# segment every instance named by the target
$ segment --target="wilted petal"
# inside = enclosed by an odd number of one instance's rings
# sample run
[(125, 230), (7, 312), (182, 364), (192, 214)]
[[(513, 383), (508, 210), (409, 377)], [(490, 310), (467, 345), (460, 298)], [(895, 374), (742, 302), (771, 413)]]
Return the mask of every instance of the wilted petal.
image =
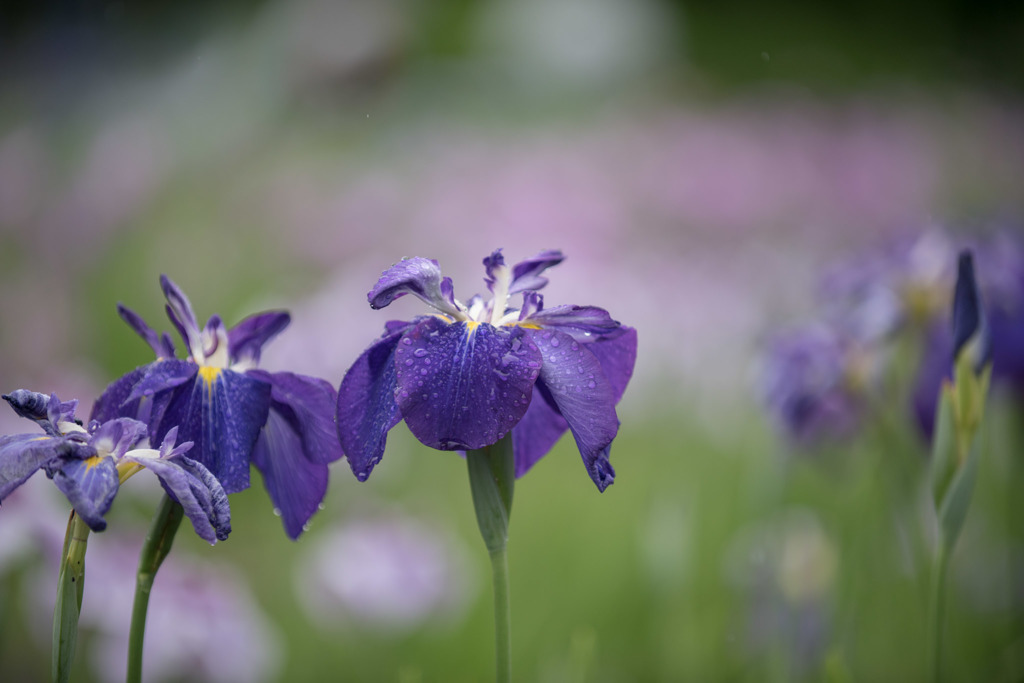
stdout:
[(394, 396), (397, 385), (394, 357), (394, 352), (405, 330), (409, 329), (409, 324), (394, 330), (371, 345), (353, 364), (343, 379), (338, 392), (336, 419), (338, 438), (355, 476), (364, 482), (384, 454), (387, 432), (402, 419)]
[(526, 411), (540, 367), (540, 352), (521, 328), (496, 328), (488, 324), (447, 323), (437, 318), (425, 318), (406, 333), (395, 352), (395, 365), (398, 383), (396, 400), (409, 429), (425, 445), (442, 450), (471, 450), (494, 444), (517, 423)]
[(561, 263), (565, 258), (560, 250), (546, 250), (534, 257), (517, 263), (512, 270), (512, 282), (508, 293), (512, 294), (529, 290), (537, 290), (543, 288), (548, 282), (547, 278), (542, 277), (541, 273), (547, 269)]
[(588, 345), (579, 343), (567, 334), (553, 330), (533, 331), (528, 331), (543, 356), (543, 366), (537, 383), (540, 390), (545, 391), (569, 425), (591, 478), (601, 491), (613, 482), (614, 472), (608, 460), (610, 445), (618, 430), (618, 420), (615, 410), (615, 390), (605, 374), (598, 358), (588, 350)]
[(182, 385), (174, 393), (154, 437), (160, 441), (173, 425), (179, 425), (179, 438), (195, 443), (189, 455), (202, 464), (214, 474), (229, 494), (246, 489), (249, 484), (249, 459), (260, 430), (266, 421), (270, 403), (270, 385), (242, 373), (211, 367), (199, 368), (192, 385)]
[(442, 277), (439, 265), (435, 260), (417, 257), (402, 260), (383, 272), (376, 285), (368, 294), (368, 299), (372, 308), (379, 309), (388, 305), (397, 298), (411, 293), (440, 311), (456, 316), (460, 314), (454, 303), (453, 291), (450, 279)]
[(535, 385), (534, 396), (526, 413), (512, 431), (513, 450), (515, 465), (515, 474), (517, 478), (523, 475), (545, 455), (549, 452), (568, 428), (568, 423), (548, 402), (541, 394), (541, 390)]
[(302, 438), (292, 422), (272, 407), (253, 452), (252, 462), (260, 471), (276, 512), (280, 514), (287, 534), (294, 540), (303, 532), (305, 525), (318, 508), (326, 492), (328, 480), (328, 465), (314, 462), (305, 456)]
[(538, 311), (528, 318), (520, 321), (525, 324), (533, 324), (541, 327), (558, 329), (569, 334), (577, 335), (584, 333), (601, 335), (613, 332), (620, 327), (620, 323), (612, 319), (606, 310), (591, 306), (562, 305)]
[(237, 324), (228, 331), (229, 351), (232, 361), (247, 360), (258, 362), (263, 347), (290, 324), (290, 315), (284, 311), (270, 311), (248, 317)]
[(48, 411), (50, 402), (50, 395), (23, 389), (19, 389), (2, 396), (19, 416), (37, 422), (49, 421)]
[(23, 483), (48, 462), (58, 457), (72, 447), (63, 437), (43, 436), (37, 434), (21, 434), (0, 437), (0, 501), (7, 497), (10, 493)]
[(182, 455), (176, 455), (170, 458), (150, 457), (138, 457), (129, 452), (124, 459), (144, 466), (156, 475), (169, 495), (180, 504), (190, 520), (197, 535), (213, 545), (218, 540), (226, 540), (231, 530), (229, 505), (227, 495), (218, 480), (202, 464)]
[(70, 458), (62, 459), (59, 464), (53, 467), (51, 473), (55, 484), (67, 497), (75, 511), (93, 531), (103, 531), (106, 527), (106, 522), (103, 517), (109, 509), (119, 488), (119, 480), (114, 457), (95, 455), (86, 459)]

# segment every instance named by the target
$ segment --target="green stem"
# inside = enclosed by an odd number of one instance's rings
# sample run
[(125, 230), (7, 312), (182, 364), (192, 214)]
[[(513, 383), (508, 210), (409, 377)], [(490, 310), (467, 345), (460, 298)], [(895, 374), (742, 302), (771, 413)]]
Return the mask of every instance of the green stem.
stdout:
[(496, 649), (496, 682), (505, 683), (511, 682), (511, 626), (507, 547), (508, 529), (514, 485), (514, 462), (511, 440), (507, 435), (495, 445), (466, 453), (472, 495), (479, 528), (490, 555), (493, 582)]
[(56, 683), (65, 683), (69, 678), (77, 641), (77, 627), (84, 593), (85, 557), (90, 529), (73, 511), (68, 522), (58, 582), (58, 590), (54, 613), (53, 629), (51, 678)]
[(931, 650), (929, 679), (934, 683), (940, 683), (944, 633), (945, 591), (945, 585), (950, 555), (950, 549), (944, 538), (940, 538), (938, 551), (935, 558), (932, 588), (930, 614), (930, 642)]
[(142, 548), (137, 573), (137, 580), (129, 635), (128, 664), (126, 680), (130, 683), (140, 683), (142, 675), (142, 659), (146, 619), (151, 589), (159, 568), (171, 549), (174, 538), (183, 516), (183, 507), (164, 494)]

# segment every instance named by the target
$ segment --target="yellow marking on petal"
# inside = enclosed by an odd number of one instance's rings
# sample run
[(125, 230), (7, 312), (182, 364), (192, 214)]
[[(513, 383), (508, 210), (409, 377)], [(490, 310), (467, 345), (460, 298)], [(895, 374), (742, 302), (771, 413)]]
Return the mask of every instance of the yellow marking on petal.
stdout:
[(117, 470), (119, 477), (119, 483), (123, 483), (133, 475), (144, 468), (144, 466), (134, 462), (125, 461), (118, 463)]
[(468, 332), (474, 332), (481, 323), (478, 321), (465, 321), (466, 326)]
[(201, 366), (198, 371), (199, 376), (203, 379), (207, 386), (209, 388), (216, 379), (222, 368), (211, 366)]
[(541, 326), (534, 323), (521, 322), (517, 322), (512, 325), (528, 329), (532, 329), (537, 330), (542, 329)]
[(87, 471), (91, 470), (100, 464), (106, 456), (92, 456), (84, 460)]

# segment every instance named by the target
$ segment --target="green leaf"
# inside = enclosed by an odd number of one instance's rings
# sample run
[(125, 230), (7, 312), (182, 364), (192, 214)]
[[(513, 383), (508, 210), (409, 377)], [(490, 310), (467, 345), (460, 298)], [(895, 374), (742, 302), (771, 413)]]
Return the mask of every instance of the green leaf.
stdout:
[(954, 546), (961, 530), (971, 501), (977, 472), (979, 456), (979, 436), (977, 432), (971, 442), (967, 456), (953, 477), (938, 507), (938, 516), (942, 541), (950, 550)]
[(65, 550), (58, 580), (58, 588), (54, 614), (53, 629), (51, 677), (55, 683), (66, 683), (69, 679), (77, 642), (77, 629), (84, 592), (85, 566), (85, 555), (89, 533), (89, 528), (76, 515), (72, 515), (65, 540)]

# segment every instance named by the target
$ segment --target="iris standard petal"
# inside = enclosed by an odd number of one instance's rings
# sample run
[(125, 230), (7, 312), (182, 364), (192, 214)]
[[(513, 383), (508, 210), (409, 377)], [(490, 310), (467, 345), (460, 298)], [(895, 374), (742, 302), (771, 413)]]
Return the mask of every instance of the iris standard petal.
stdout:
[(65, 494), (75, 511), (93, 531), (103, 531), (106, 527), (106, 522), (103, 518), (110, 507), (119, 487), (119, 479), (114, 457), (95, 455), (86, 459), (70, 458), (61, 459), (58, 465), (52, 468), (50, 473), (57, 488)]
[(0, 437), (0, 502), (33, 474), (51, 460), (57, 458), (71, 447), (63, 437), (45, 436), (36, 433), (12, 435)]
[(163, 273), (160, 277), (161, 286), (167, 302), (166, 311), (168, 316), (185, 341), (190, 355), (199, 352), (202, 346), (200, 328), (188, 298), (180, 288)]
[(419, 257), (402, 260), (383, 272), (375, 286), (367, 295), (372, 309), (381, 309), (396, 299), (408, 294), (413, 294), (436, 309), (451, 315), (458, 315), (458, 310), (454, 303), (453, 291), (450, 279), (442, 277), (438, 261)]
[(247, 360), (258, 362), (263, 347), (290, 324), (290, 315), (284, 311), (271, 311), (249, 316), (228, 330), (229, 352), (232, 361)]
[(533, 398), (526, 413), (512, 431), (513, 450), (515, 465), (515, 474), (517, 478), (524, 474), (545, 455), (546, 455), (568, 428), (568, 423), (548, 401), (542, 394), (542, 387), (535, 385)]
[(564, 332), (576, 335), (581, 333), (595, 335), (601, 335), (613, 332), (620, 327), (620, 323), (612, 319), (610, 315), (606, 310), (592, 306), (562, 305), (551, 308), (540, 310), (520, 322), (524, 324), (532, 324), (541, 327), (559, 329)]
[(140, 398), (150, 396), (185, 385), (193, 381), (199, 370), (199, 366), (191, 361), (172, 359), (168, 359), (154, 362), (144, 367), (145, 371), (142, 378), (132, 389), (125, 400), (126, 405)]
[(252, 454), (252, 462), (260, 471), (276, 512), (280, 513), (287, 535), (294, 540), (302, 533), (307, 522), (318, 509), (327, 489), (328, 479), (328, 465), (314, 462), (305, 456), (302, 437), (291, 422), (272, 407), (267, 419)]
[(442, 450), (473, 450), (495, 443), (519, 422), (528, 407), (540, 366), (541, 354), (522, 328), (497, 328), (485, 323), (448, 323), (435, 317), (423, 319), (404, 335), (395, 352), (395, 363), (398, 385), (396, 399), (403, 417), (413, 434), (425, 445)]
[(601, 491), (613, 482), (614, 471), (608, 460), (610, 445), (618, 430), (618, 420), (615, 410), (615, 390), (606, 376), (597, 357), (588, 349), (588, 345), (577, 342), (570, 335), (554, 330), (528, 330), (529, 334), (543, 355), (543, 365), (538, 381), (538, 388), (548, 392), (555, 406), (568, 423), (591, 478)]
[(286, 419), (301, 438), (301, 449), (304, 456), (312, 462), (326, 465), (341, 458), (343, 453), (338, 437), (335, 416), (337, 404), (337, 393), (331, 384), (322, 379), (288, 372), (271, 373), (260, 370), (251, 370), (246, 374), (271, 385), (271, 409)]
[(119, 316), (151, 347), (158, 358), (173, 358), (175, 351), (170, 337), (166, 335), (160, 336), (136, 313), (118, 302), (117, 308)]
[(130, 452), (124, 459), (142, 465), (156, 475), (167, 493), (183, 507), (184, 512), (190, 520), (197, 535), (212, 545), (218, 540), (226, 540), (231, 530), (227, 496), (217, 479), (200, 463), (180, 455), (165, 459), (157, 457), (134, 457)]
[(547, 278), (542, 277), (541, 273), (547, 269), (561, 263), (565, 258), (560, 250), (546, 250), (534, 257), (517, 263), (512, 270), (512, 282), (508, 293), (513, 294), (524, 291), (542, 289), (548, 282)]
[(384, 454), (387, 432), (400, 421), (401, 417), (395, 398), (397, 384), (394, 354), (401, 338), (410, 325), (395, 329), (370, 346), (355, 362), (347, 372), (339, 387), (336, 416), (337, 433), (342, 448), (357, 479), (364, 482)]
[(221, 483), (227, 493), (235, 493), (249, 487), (249, 458), (261, 428), (266, 421), (270, 403), (270, 385), (241, 373), (215, 367), (200, 367), (191, 386), (183, 385), (175, 390), (154, 436), (154, 441), (160, 441), (171, 427), (179, 425), (178, 438), (195, 444), (189, 455), (209, 469)]

